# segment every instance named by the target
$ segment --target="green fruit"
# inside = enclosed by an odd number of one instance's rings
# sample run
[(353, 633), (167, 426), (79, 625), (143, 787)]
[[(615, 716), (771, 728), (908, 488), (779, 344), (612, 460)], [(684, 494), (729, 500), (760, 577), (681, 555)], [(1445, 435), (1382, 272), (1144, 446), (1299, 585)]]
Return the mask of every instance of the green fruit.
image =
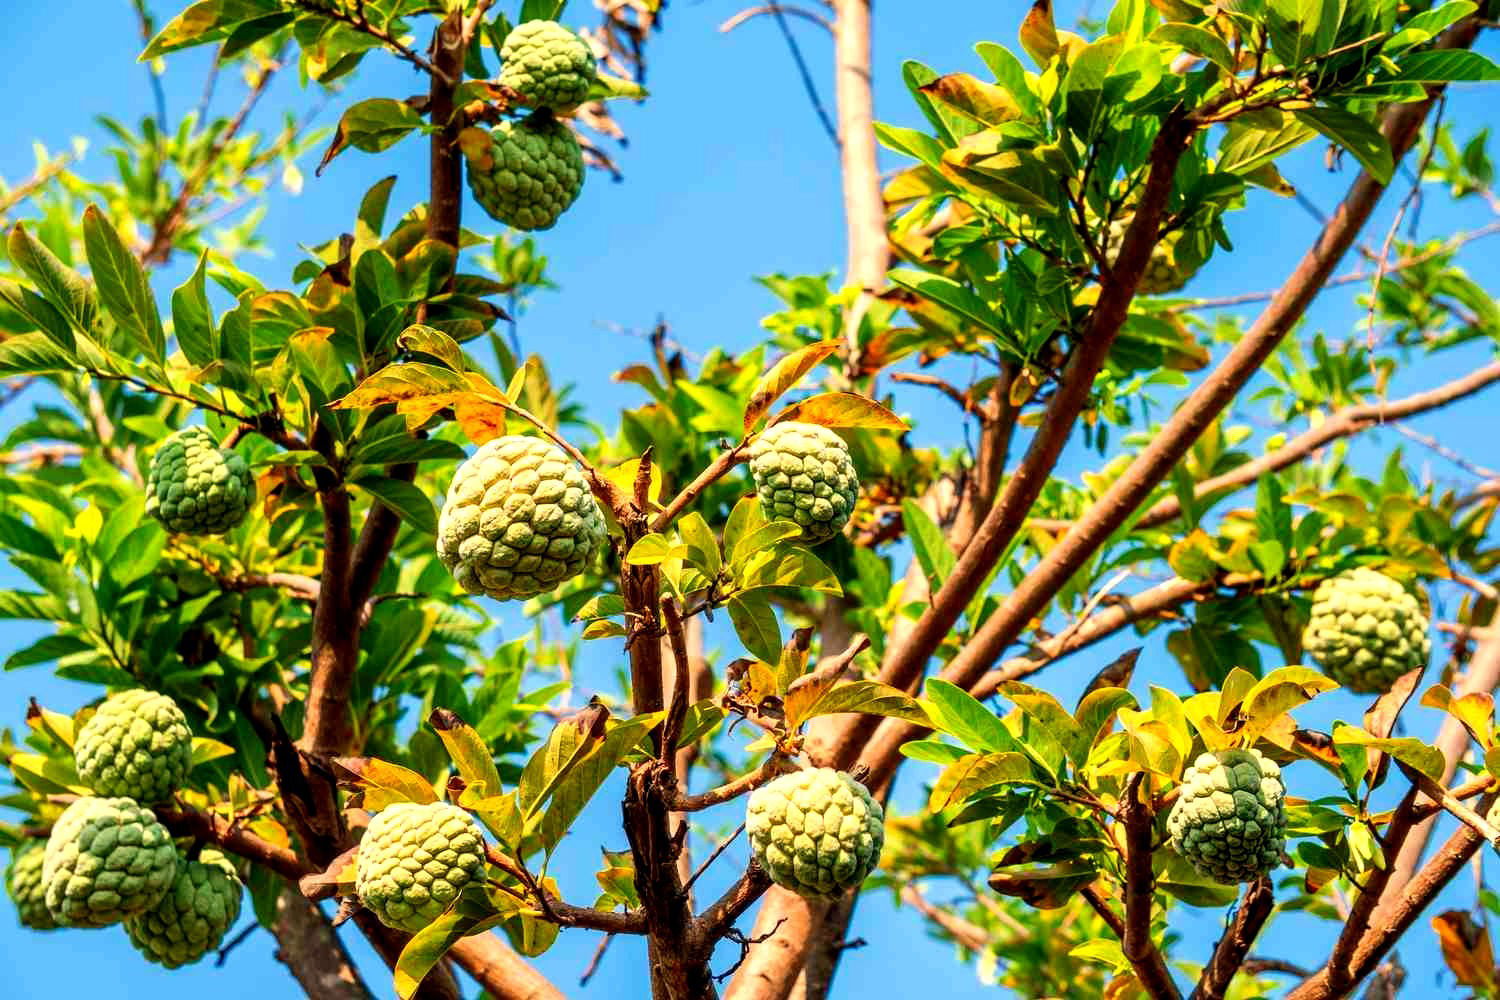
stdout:
[[(1150, 295), (1163, 295), (1173, 293), (1183, 288), (1196, 272), (1197, 268), (1187, 268), (1181, 263), (1177, 250), (1184, 234), (1182, 230), (1174, 230), (1159, 239), (1152, 252), (1137, 289), (1140, 293)], [(1131, 217), (1117, 218), (1109, 227), (1107, 257), (1112, 266), (1116, 260), (1126, 232), (1131, 222)]]
[(356, 864), (356, 892), (361, 902), (389, 927), (415, 933), (438, 918), (471, 882), (483, 879), (486, 855), (482, 832), (470, 814), (448, 803), (397, 803), (381, 811), (372, 819), (360, 844)]
[(159, 520), (173, 533), (208, 535), (225, 533), (243, 521), (256, 495), (254, 478), (243, 457), (232, 450), (219, 448), (212, 434), (206, 428), (194, 426), (173, 434), (160, 446), (153, 457), (148, 478), (146, 512)]
[(1284, 806), (1285, 790), (1278, 765), (1254, 749), (1234, 749), (1201, 754), (1183, 776), (1179, 792), (1166, 821), (1172, 847), (1201, 874), (1224, 884), (1254, 881), (1274, 869), (1282, 856), (1286, 820)]
[(436, 550), (465, 591), (501, 599), (524, 598), (549, 591), (583, 571), (607, 538), (603, 515), (578, 465), (556, 445), (538, 438), (506, 435), (486, 443), (458, 469), (445, 500), (439, 522)]
[(55, 823), (46, 845), (42, 877), (48, 910), (60, 925), (79, 927), (106, 926), (156, 906), (172, 883), (177, 869), (177, 854), (169, 833), (150, 811), (131, 799), (83, 797), (70, 804)]
[(855, 506), (860, 486), (847, 444), (838, 435), (824, 426), (789, 421), (772, 425), (757, 437), (750, 450), (750, 467), (763, 511), (769, 520), (792, 520), (802, 527), (804, 540), (815, 545), (840, 534)]
[(13, 849), (10, 863), (6, 871), (5, 880), (7, 892), (16, 907), (21, 925), (36, 930), (50, 930), (59, 926), (46, 906), (43, 873), (45, 846), (43, 842), (32, 839)]
[(78, 731), (74, 751), (78, 774), (85, 785), (101, 796), (125, 796), (147, 804), (169, 798), (181, 785), (191, 765), (192, 734), (184, 714), (170, 697), (144, 689), (132, 689), (110, 696)]
[(218, 947), (225, 934), (237, 919), (241, 908), (242, 885), (233, 866), (223, 853), (205, 848), (197, 861), (179, 857), (176, 876), (169, 889), (156, 906), (125, 920), (124, 927), (133, 945), (148, 959), (170, 969), (195, 962)]
[(488, 133), (488, 142), (463, 145), (468, 162), (468, 183), (477, 202), (493, 219), (520, 230), (548, 230), (579, 195), (584, 179), (584, 165), (578, 141), (569, 128), (542, 111), (520, 122), (503, 122)]
[(876, 866), (884, 842), (883, 811), (864, 786), (846, 774), (828, 767), (787, 774), (754, 791), (748, 799), (746, 828), (755, 858), (775, 883), (805, 897), (829, 898), (859, 885)]
[(1384, 693), (1403, 674), (1426, 665), (1430, 650), (1429, 623), (1416, 597), (1394, 580), (1368, 568), (1361, 567), (1321, 582), (1315, 590), (1309, 623), (1303, 634), (1303, 648), (1334, 680), (1355, 693)]
[(597, 75), (595, 60), (587, 44), (578, 36), (554, 21), (534, 20), (519, 25), (505, 37), (500, 56), (503, 64), (498, 83), (518, 93), (527, 106), (569, 111), (584, 101)]

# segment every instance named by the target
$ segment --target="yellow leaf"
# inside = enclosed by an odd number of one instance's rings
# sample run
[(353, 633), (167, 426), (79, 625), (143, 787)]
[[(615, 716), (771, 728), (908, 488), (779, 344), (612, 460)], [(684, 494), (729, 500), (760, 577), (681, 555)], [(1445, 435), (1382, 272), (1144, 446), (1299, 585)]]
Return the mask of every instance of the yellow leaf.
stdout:
[(772, 424), (793, 420), (835, 428), (864, 428), (902, 431), (909, 431), (909, 425), (898, 416), (877, 402), (852, 393), (832, 392), (811, 397), (784, 410), (771, 420)]
[(757, 383), (744, 412), (744, 429), (747, 435), (780, 396), (793, 387), (819, 363), (837, 350), (839, 346), (838, 341), (825, 341), (801, 348), (782, 357)]

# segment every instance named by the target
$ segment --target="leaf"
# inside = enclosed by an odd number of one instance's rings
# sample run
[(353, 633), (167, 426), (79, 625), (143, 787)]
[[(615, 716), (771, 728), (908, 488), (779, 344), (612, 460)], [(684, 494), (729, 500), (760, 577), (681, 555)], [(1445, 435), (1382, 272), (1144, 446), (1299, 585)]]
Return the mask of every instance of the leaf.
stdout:
[(1007, 681), (998, 686), (997, 693), (1011, 701), (1024, 713), (1032, 718), (1063, 747), (1076, 766), (1081, 766), (1088, 755), (1088, 745), (1085, 744), (1082, 731), (1069, 712), (1049, 693), (1015, 681)]
[(376, 812), (389, 805), (402, 802), (435, 803), (438, 798), (431, 785), (423, 776), (407, 768), (375, 758), (348, 757), (334, 759), (333, 764), (340, 786), (352, 789), (355, 793), (347, 803), (351, 808), (361, 807)]
[[(821, 716), (846, 713), (857, 713), (895, 718), (924, 725), (927, 717), (920, 704), (905, 692), (874, 680), (860, 679), (836, 685), (825, 691), (807, 707), (796, 713), (797, 723)], [(789, 726), (794, 726), (793, 696), (797, 693), (794, 689), (786, 698), (786, 713)]]
[(889, 275), (891, 282), (950, 311), (960, 318), (1000, 338), (1005, 343), (1014, 345), (1014, 339), (1006, 328), (1003, 319), (982, 299), (963, 285), (953, 279), (920, 271), (892, 270)]
[(85, 250), (102, 305), (119, 327), (127, 333), (150, 360), (160, 363), (164, 359), (165, 337), (157, 307), (143, 268), (96, 206), (91, 204), (85, 210), (83, 224)]
[(1194, 55), (1202, 57), (1228, 73), (1234, 73), (1233, 57), (1227, 45), (1220, 37), (1201, 27), (1181, 22), (1170, 22), (1159, 26), (1150, 34), (1150, 40), (1174, 45)]
[(1404, 56), (1399, 61), (1400, 72), (1393, 78), (1397, 81), (1427, 83), (1463, 82), (1492, 82), (1500, 80), (1500, 67), (1484, 56), (1476, 52), (1455, 50), (1424, 50)]
[(77, 371), (78, 366), (72, 357), (50, 337), (43, 333), (27, 333), (4, 338), (0, 343), (0, 376), (13, 376)]
[(356, 103), (347, 109), (339, 120), (334, 137), (314, 173), (320, 174), (327, 165), (346, 148), (351, 146), (364, 152), (377, 153), (386, 150), (423, 125), (423, 118), (407, 103), (389, 98), (371, 98)]
[(1098, 871), (1084, 860), (1071, 860), (1048, 866), (1023, 865), (1003, 866), (994, 870), (987, 880), (990, 887), (1000, 894), (1015, 897), (1038, 909), (1055, 909), (1064, 906), (1073, 895), (1098, 877)]
[(904, 432), (910, 429), (907, 423), (881, 404), (857, 394), (841, 392), (830, 392), (811, 397), (781, 411), (770, 423), (774, 424), (793, 420), (834, 428), (863, 428)]
[(1316, 133), (1314, 129), (1294, 119), (1287, 119), (1280, 128), (1269, 130), (1251, 124), (1235, 123), (1228, 128), (1219, 148), (1217, 171), (1246, 175), (1254, 172), (1310, 139)]
[(350, 480), (356, 485), (370, 494), (383, 505), (395, 513), (410, 526), (421, 533), (435, 535), (437, 528), (437, 516), (431, 500), (420, 488), (409, 482), (371, 473), (361, 473)]
[(1334, 744), (1372, 748), (1388, 754), (1398, 761), (1414, 769), (1435, 781), (1441, 781), (1446, 764), (1442, 751), (1415, 738), (1376, 738), (1358, 727), (1335, 723), (1332, 733)]
[[(762, 519), (754, 528), (747, 527), (737, 532), (733, 514), (725, 532), (725, 544), (730, 553), (731, 570), (737, 576), (742, 573), (749, 563), (777, 544), (800, 536), (802, 528), (793, 521), (785, 520), (766, 522)], [(758, 512), (760, 504), (752, 497), (749, 501)], [(736, 514), (743, 504), (736, 507)]]
[(237, 752), (235, 748), (217, 740), (194, 736), (191, 743), (191, 749), (190, 768), (214, 760), (234, 756)]
[(63, 760), (34, 753), (15, 753), (7, 763), (16, 781), (25, 788), (41, 795), (64, 794), (79, 792), (88, 794), (77, 774), (71, 759)]
[(681, 559), (687, 556), (687, 546), (676, 545), (667, 536), (653, 531), (643, 536), (634, 543), (626, 555), (624, 562), (632, 566), (657, 565), (670, 559)]
[[(1319, 107), (1294, 112), (1295, 117), (1353, 155), (1380, 184), (1388, 184), (1394, 170), (1394, 161), (1390, 145), (1378, 129), (1363, 117), (1341, 109), (1326, 107)], [(1274, 477), (1262, 477), (1263, 481)]]
[(1438, 936), (1444, 962), (1453, 973), (1457, 984), (1475, 989), (1480, 996), (1493, 995), (1498, 984), (1496, 963), (1488, 927), (1476, 921), (1471, 914), (1463, 910), (1448, 910), (1432, 918), (1432, 925)]
[(437, 358), (455, 372), (462, 372), (465, 367), (463, 360), (462, 349), (458, 343), (445, 333), (432, 327), (420, 324), (412, 324), (396, 337), (396, 347), (406, 351), (425, 353)]
[(963, 689), (937, 678), (928, 678), (925, 688), (925, 701), (921, 703), (935, 729), (950, 734), (974, 750), (1009, 751), (1017, 749), (1016, 741), (996, 714)]
[(749, 433), (776, 400), (793, 387), (810, 371), (826, 358), (837, 350), (840, 345), (838, 341), (825, 341), (801, 348), (782, 357), (757, 382), (744, 411), (743, 424), (745, 433)]
[(179, 347), (189, 362), (201, 368), (219, 359), (212, 312), (206, 294), (205, 269), (207, 254), (206, 249), (200, 256), (193, 274), (174, 291), (171, 300), (173, 323), (173, 332)]
[(732, 624), (746, 650), (759, 659), (766, 662), (776, 662), (782, 645), (777, 618), (766, 597), (757, 593), (741, 593), (729, 598), (726, 605)]
[(956, 557), (943, 534), (941, 529), (918, 503), (909, 498), (904, 498), (901, 505), (903, 520), (907, 536), (933, 593), (938, 591), (951, 573), (956, 562)]
[[(44, 243), (32, 237), (23, 224), (17, 223), (12, 229), (7, 246), (12, 262), (23, 270), (35, 285), (42, 298), (64, 316), (78, 333), (89, 334), (94, 326), (97, 307), (93, 289), (87, 280), (59, 260)], [(70, 351), (74, 347), (72, 336), (58, 340), (59, 345)]]
[(246, 22), (278, 14), (282, 8), (277, 0), (199, 0), (167, 23), (150, 42), (139, 57), (141, 61), (153, 60), (170, 52), (189, 47), (218, 41), (228, 36), (235, 27)]
[(454, 944), (464, 937), (498, 923), (498, 918), (465, 912), (464, 896), (450, 909), (412, 936), (403, 948), (393, 971), (393, 984), (399, 1000), (409, 1000), (416, 992), (425, 978)]
[(722, 566), (720, 551), (712, 530), (701, 513), (692, 510), (678, 521), (677, 529), (686, 547), (686, 557), (688, 564), (696, 568), (710, 581), (717, 579)]
[(482, 797), (499, 796), (503, 791), (501, 780), (491, 752), (475, 730), (451, 711), (436, 707), (428, 716), (428, 722), (437, 733), (468, 788), (478, 788)]
[(800, 547), (777, 546), (749, 559), (735, 580), (743, 592), (768, 587), (800, 587), (837, 595), (843, 594), (842, 586), (834, 572), (813, 553)]
[[(1494, 696), (1486, 692), (1470, 692), (1456, 699), (1450, 688), (1442, 684), (1435, 684), (1422, 694), (1419, 704), (1445, 712), (1463, 724), (1473, 738), (1486, 750), (1495, 745), (1494, 708)], [(1419, 677), (1421, 671), (1413, 671)]]
[(577, 761), (563, 780), (557, 782), (546, 811), (537, 825), (543, 849), (550, 853), (609, 775), (646, 737), (664, 719), (664, 712), (655, 712), (636, 716), (614, 725), (596, 747)]
[(1008, 91), (996, 85), (984, 82), (966, 73), (955, 73), (942, 76), (920, 87), (920, 92), (963, 118), (985, 127), (1002, 124), (1023, 117), (1022, 109)]
[(945, 768), (930, 793), (927, 808), (931, 811), (941, 811), (974, 795), (1001, 784), (1036, 784), (1036, 779), (1028, 758), (1022, 752), (969, 754)]
[(1024, 18), (1019, 31), (1019, 42), (1039, 67), (1045, 68), (1060, 48), (1051, 8), (1051, 0), (1036, 0)]

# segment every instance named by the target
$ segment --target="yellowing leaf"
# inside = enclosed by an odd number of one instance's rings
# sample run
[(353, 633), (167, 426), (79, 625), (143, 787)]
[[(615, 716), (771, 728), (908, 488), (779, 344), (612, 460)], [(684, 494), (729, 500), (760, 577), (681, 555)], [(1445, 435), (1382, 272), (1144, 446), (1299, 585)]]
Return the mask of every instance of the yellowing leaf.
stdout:
[(905, 432), (910, 426), (898, 416), (877, 402), (853, 393), (832, 392), (814, 396), (788, 407), (771, 420), (773, 424), (791, 420), (815, 424), (831, 428), (864, 428)]
[(1006, 752), (1002, 753), (967, 754), (943, 770), (929, 797), (928, 809), (936, 813), (977, 793), (1002, 784), (1035, 783), (1035, 777), (1028, 759), (1023, 753)]
[(1036, 0), (1024, 19), (1019, 32), (1019, 40), (1022, 46), (1039, 67), (1045, 67), (1057, 52), (1060, 46), (1054, 23), (1051, 6), (1051, 0)]
[(825, 341), (801, 348), (784, 356), (763, 375), (757, 383), (744, 412), (744, 429), (747, 435), (780, 396), (793, 387), (818, 364), (838, 349), (839, 341)]
[(426, 778), (412, 770), (377, 758), (348, 757), (335, 759), (333, 763), (340, 786), (354, 790), (348, 805), (376, 811), (395, 803), (410, 802), (429, 804), (439, 800)]
[(475, 730), (451, 711), (437, 707), (431, 713), (428, 720), (444, 745), (468, 788), (479, 788), (481, 796), (496, 796), (502, 792), (501, 780), (491, 752)]

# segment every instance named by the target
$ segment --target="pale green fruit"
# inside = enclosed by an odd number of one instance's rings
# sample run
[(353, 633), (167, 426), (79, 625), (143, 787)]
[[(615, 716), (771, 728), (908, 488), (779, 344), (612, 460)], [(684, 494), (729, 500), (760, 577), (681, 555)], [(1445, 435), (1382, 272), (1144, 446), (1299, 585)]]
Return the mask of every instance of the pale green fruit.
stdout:
[(1314, 593), (1310, 621), (1303, 635), (1304, 650), (1338, 683), (1356, 693), (1383, 693), (1405, 673), (1426, 665), (1430, 651), (1429, 622), (1416, 597), (1391, 578), (1368, 568), (1360, 567), (1321, 582)]
[(519, 25), (506, 36), (501, 49), (502, 68), (498, 83), (517, 92), (527, 106), (563, 111), (572, 109), (585, 100), (597, 74), (595, 60), (587, 44), (577, 35), (554, 21), (532, 20)]
[(486, 443), (457, 470), (441, 512), (437, 538), (437, 554), (467, 592), (502, 599), (527, 598), (550, 590), (583, 571), (606, 541), (604, 517), (578, 465), (556, 445), (539, 438), (506, 435)]
[[(1163, 295), (1180, 291), (1196, 273), (1196, 268), (1187, 268), (1180, 262), (1177, 250), (1184, 234), (1182, 230), (1174, 230), (1160, 238), (1154, 247), (1138, 287), (1140, 294)], [(1108, 233), (1109, 241), (1106, 255), (1112, 266), (1118, 256), (1121, 245), (1131, 221), (1130, 217), (1118, 218), (1109, 226)]]
[(153, 457), (147, 482), (147, 513), (158, 519), (172, 532), (199, 535), (211, 535), (226, 532), (244, 520), (256, 495), (254, 478), (243, 457), (231, 449), (220, 449), (210, 431), (196, 425), (173, 434), (160, 446)]
[(81, 927), (107, 926), (155, 906), (171, 885), (177, 870), (177, 854), (170, 835), (151, 812), (129, 797), (84, 797), (70, 803), (53, 826), (45, 851), (42, 877), (48, 909), (59, 925)]
[(7, 893), (15, 905), (21, 925), (35, 930), (50, 930), (59, 926), (47, 908), (43, 878), (45, 843), (32, 838), (12, 850), (12, 857), (5, 876)]
[(1286, 820), (1284, 805), (1285, 791), (1279, 766), (1254, 749), (1234, 749), (1201, 754), (1186, 772), (1166, 823), (1172, 848), (1203, 875), (1225, 884), (1255, 881), (1278, 865), (1283, 851)]
[(372, 819), (359, 846), (356, 867), (356, 892), (362, 904), (390, 927), (414, 933), (436, 920), (470, 883), (483, 880), (486, 855), (482, 831), (466, 811), (447, 803), (399, 803), (387, 807)]
[(806, 897), (828, 898), (859, 885), (877, 864), (884, 841), (883, 810), (862, 785), (845, 773), (829, 768), (798, 771), (778, 778), (750, 794), (745, 825), (755, 858), (775, 883)]
[(488, 132), (488, 142), (464, 143), (468, 182), (475, 199), (492, 218), (513, 228), (529, 231), (550, 229), (578, 196), (584, 181), (584, 166), (581, 149), (571, 130), (544, 111), (517, 122), (503, 122)]
[(839, 535), (854, 509), (859, 489), (858, 477), (846, 443), (834, 431), (819, 425), (789, 421), (773, 425), (758, 435), (750, 449), (750, 467), (764, 515), (769, 520), (791, 520), (802, 527), (804, 540), (815, 545)]
[(179, 858), (176, 875), (171, 887), (156, 906), (125, 920), (124, 927), (133, 945), (148, 959), (170, 969), (197, 962), (203, 956), (218, 949), (225, 934), (239, 917), (243, 887), (233, 866), (225, 855), (215, 850), (205, 848), (197, 861)]
[(144, 689), (132, 689), (108, 697), (78, 732), (74, 749), (76, 768), (83, 783), (100, 796), (124, 796), (146, 803), (159, 802), (171, 796), (182, 784), (191, 765), (192, 735), (184, 714), (170, 697)]

